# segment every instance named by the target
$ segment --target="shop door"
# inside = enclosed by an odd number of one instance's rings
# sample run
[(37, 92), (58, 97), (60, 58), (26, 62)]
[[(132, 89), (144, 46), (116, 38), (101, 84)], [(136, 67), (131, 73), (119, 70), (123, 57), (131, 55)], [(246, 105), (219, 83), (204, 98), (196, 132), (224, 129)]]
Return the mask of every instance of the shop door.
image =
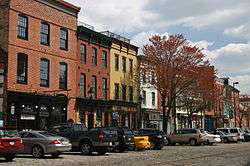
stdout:
[(88, 116), (88, 128), (94, 128), (94, 114), (93, 113), (89, 113)]

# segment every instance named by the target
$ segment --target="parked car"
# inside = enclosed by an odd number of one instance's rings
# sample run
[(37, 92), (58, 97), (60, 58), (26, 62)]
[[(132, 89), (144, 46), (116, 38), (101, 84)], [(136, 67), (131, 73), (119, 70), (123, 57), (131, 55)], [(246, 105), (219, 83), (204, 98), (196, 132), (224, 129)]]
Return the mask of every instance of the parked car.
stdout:
[(112, 148), (118, 144), (117, 139), (118, 141), (118, 136), (117, 131), (111, 129), (99, 128), (88, 129), (84, 124), (68, 123), (64, 123), (66, 124), (60, 124), (52, 127), (50, 131), (68, 139), (72, 145), (72, 149), (78, 151), (80, 151), (82, 154), (87, 155), (92, 154), (92, 152), (98, 152), (98, 154), (102, 155), (106, 153), (110, 147), (111, 148)]
[(149, 129), (145, 128), (143, 129), (139, 129), (138, 131), (138, 135), (143, 136), (148, 136), (149, 138), (150, 145), (152, 149), (156, 149), (158, 150), (162, 149), (162, 148), (164, 145), (164, 139), (163, 132), (160, 131), (155, 129)]
[(135, 136), (134, 138), (135, 146), (134, 150), (141, 150), (150, 149), (151, 146), (149, 141), (149, 137), (147, 136)]
[(244, 132), (244, 139), (246, 142), (250, 141), (250, 130), (249, 129), (245, 129)]
[(215, 131), (215, 134), (220, 135), (220, 137), (222, 141), (222, 142), (226, 143), (233, 142), (237, 142), (238, 141), (238, 137), (234, 134), (226, 134), (221, 131)]
[(21, 152), (22, 151), (24, 147), (22, 141), (22, 140), (18, 134), (17, 130), (15, 128), (9, 127), (1, 127), (0, 130), (0, 156), (5, 158), (7, 161), (11, 161), (15, 158), (16, 154)]
[(55, 158), (59, 157), (62, 152), (66, 152), (71, 150), (72, 146), (68, 139), (59, 136), (46, 131), (21, 131), (19, 133), (22, 139), (23, 139), (24, 149), (22, 153), (29, 154), (36, 158), (40, 158), (44, 157), (45, 154), (51, 154), (51, 156)]
[(133, 150), (135, 148), (134, 141), (134, 134), (132, 130), (127, 127), (109, 127), (105, 129), (109, 129), (117, 131), (118, 137), (117, 143), (118, 141), (119, 143), (114, 149), (115, 151), (124, 152), (126, 150)]
[(175, 133), (168, 135), (167, 136), (167, 145), (175, 145), (176, 143), (183, 144), (189, 144), (193, 146), (196, 145), (201, 145), (201, 144), (206, 142), (207, 140), (205, 136), (206, 135), (202, 133), (200, 129), (179, 129), (181, 130), (177, 130)]
[(209, 145), (213, 145), (215, 143), (220, 143), (222, 141), (220, 137), (220, 135), (210, 133), (207, 131), (201, 130), (204, 135), (205, 133), (206, 144)]
[(240, 141), (244, 141), (244, 132), (239, 128), (219, 128), (216, 130), (221, 131), (226, 134), (231, 134), (237, 136), (237, 142)]

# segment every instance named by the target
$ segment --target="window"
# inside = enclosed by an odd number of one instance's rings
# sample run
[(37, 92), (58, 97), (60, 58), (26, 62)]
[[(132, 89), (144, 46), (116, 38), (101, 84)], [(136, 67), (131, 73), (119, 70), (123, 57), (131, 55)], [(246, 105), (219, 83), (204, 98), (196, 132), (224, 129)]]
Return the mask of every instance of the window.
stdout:
[(119, 55), (115, 55), (115, 70), (118, 71), (119, 69)]
[(17, 61), (17, 83), (27, 84), (27, 76), (28, 70), (27, 72), (28, 66), (28, 59), (27, 55), (23, 54), (19, 53), (21, 54), (18, 54)]
[(102, 78), (102, 97), (103, 99), (107, 99), (107, 78)]
[(123, 68), (122, 67), (123, 72), (126, 72), (126, 57), (122, 57), (122, 66)]
[(122, 99), (125, 100), (126, 100), (126, 85), (122, 85)]
[(129, 61), (130, 67), (129, 65), (130, 69), (129, 72), (132, 73), (133, 71), (133, 60), (131, 59), (129, 59)]
[(97, 49), (96, 48), (92, 48), (92, 64), (93, 66), (97, 66)]
[(40, 86), (47, 87), (49, 87), (49, 60), (45, 59), (41, 59), (40, 64)]
[(86, 45), (82, 44), (80, 46), (80, 61), (82, 64), (86, 63)]
[(131, 101), (132, 103), (133, 99), (133, 86), (129, 86), (129, 101)]
[(40, 43), (45, 45), (49, 45), (50, 36), (49, 32), (50, 34), (50, 31), (49, 24), (43, 22), (41, 23), (40, 36)]
[(152, 106), (155, 106), (155, 92), (152, 92)]
[(86, 75), (84, 74), (80, 74), (80, 84), (79, 82), (80, 90), (80, 96), (82, 97), (86, 97)]
[(26, 39), (27, 41), (28, 37), (28, 17), (20, 15), (18, 17), (18, 35), (17, 33), (18, 38)]
[(147, 91), (143, 90), (142, 95), (142, 104), (146, 105), (146, 92)]
[(107, 52), (106, 51), (102, 51), (102, 66), (103, 68), (107, 68)]
[(68, 31), (62, 28), (60, 30), (60, 49), (67, 50), (68, 48)]
[(92, 87), (91, 85), (92, 91), (92, 98), (96, 99), (97, 97), (97, 81), (96, 76), (93, 75), (92, 78)]
[(119, 84), (117, 83), (115, 83), (115, 99), (119, 99)]
[(59, 74), (60, 72), (59, 81), (59, 88), (62, 89), (67, 89), (67, 64), (63, 62), (61, 62), (60, 65), (60, 70)]

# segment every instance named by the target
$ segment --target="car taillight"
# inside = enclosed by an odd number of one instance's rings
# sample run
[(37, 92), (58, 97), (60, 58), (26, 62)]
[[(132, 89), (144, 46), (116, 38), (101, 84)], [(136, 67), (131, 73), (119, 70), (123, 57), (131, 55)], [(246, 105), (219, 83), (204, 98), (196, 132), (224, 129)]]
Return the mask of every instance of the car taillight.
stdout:
[(61, 144), (62, 143), (58, 140), (54, 140), (49, 143), (50, 144), (55, 144), (53, 145), (57, 144)]
[(102, 130), (99, 134), (99, 141), (102, 142), (104, 141), (104, 134)]

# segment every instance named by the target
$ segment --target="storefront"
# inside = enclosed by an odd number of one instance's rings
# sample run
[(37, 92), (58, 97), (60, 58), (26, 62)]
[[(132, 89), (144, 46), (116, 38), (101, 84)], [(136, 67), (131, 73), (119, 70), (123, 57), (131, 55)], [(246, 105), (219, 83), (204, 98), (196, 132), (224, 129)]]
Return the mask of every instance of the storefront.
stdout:
[(79, 113), (80, 122), (85, 124), (88, 128), (100, 127), (115, 126), (127, 126), (131, 128), (136, 128), (136, 111), (137, 105), (134, 103), (110, 100), (99, 100), (83, 98), (77, 98), (77, 109)]
[(28, 129), (37, 129), (41, 130), (48, 129), (52, 125), (60, 123), (63, 123), (67, 121), (67, 106), (68, 100), (66, 96), (64, 95), (48, 96), (50, 95), (42, 95), (34, 93), (7, 92), (7, 101), (8, 105), (7, 114), (7, 125), (16, 125), (19, 130)]

